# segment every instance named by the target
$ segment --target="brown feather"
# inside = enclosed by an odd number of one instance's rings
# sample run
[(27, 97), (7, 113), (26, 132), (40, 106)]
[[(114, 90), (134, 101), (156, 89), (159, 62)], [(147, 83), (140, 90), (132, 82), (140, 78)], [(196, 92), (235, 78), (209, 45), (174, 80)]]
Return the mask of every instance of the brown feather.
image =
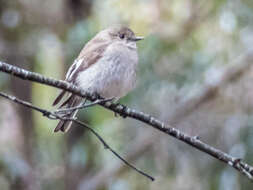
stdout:
[(71, 83), (76, 84), (76, 80), (78, 76), (78, 74), (97, 62), (103, 55), (104, 52), (110, 43), (102, 41), (97, 44), (98, 45), (89, 46), (89, 43), (83, 48), (78, 57), (77, 60), (82, 59), (83, 59), (83, 61), (81, 65), (75, 70), (72, 71), (75, 73), (71, 74), (69, 74), (73, 77), (66, 79), (66, 80)]
[[(69, 128), (72, 122), (70, 121), (59, 121), (59, 122), (54, 130), (54, 132), (63, 131), (61, 132), (66, 132)], [(71, 96), (72, 97), (68, 98), (68, 102), (66, 104), (66, 108), (69, 108), (74, 107), (79, 105), (81, 101), (81, 98), (75, 95), (71, 95)], [(71, 111), (70, 113), (66, 115), (68, 117), (72, 117), (70, 118), (74, 117), (78, 110), (74, 111)]]
[[(97, 35), (84, 46), (78, 57), (71, 67), (69, 69), (68, 75), (67, 75), (65, 80), (70, 83), (77, 85), (77, 80), (78, 74), (97, 62), (103, 55), (106, 49), (112, 42), (99, 37)], [(60, 107), (66, 106), (66, 108), (74, 107), (79, 105), (81, 101), (81, 98), (77, 96), (71, 95)], [(68, 129), (72, 122), (68, 121), (59, 121), (59, 122), (54, 131), (55, 132), (61, 131), (64, 132)], [(66, 91), (62, 91), (55, 100), (53, 104), (54, 105), (58, 104), (66, 93)], [(77, 69), (75, 63), (82, 58), (83, 60), (79, 67)], [(73, 111), (67, 116), (70, 117), (74, 117), (77, 112), (78, 111)]]
[(56, 98), (53, 103), (53, 107), (54, 106), (60, 102), (64, 95), (65, 95), (66, 91), (62, 91)]
[(75, 97), (76, 96), (72, 94), (68, 99), (61, 104), (59, 108), (61, 108), (70, 102), (72, 102)]
[(56, 127), (55, 126), (54, 132), (57, 132), (61, 130), (62, 126), (63, 126), (65, 121), (62, 121), (58, 122), (58, 123)]

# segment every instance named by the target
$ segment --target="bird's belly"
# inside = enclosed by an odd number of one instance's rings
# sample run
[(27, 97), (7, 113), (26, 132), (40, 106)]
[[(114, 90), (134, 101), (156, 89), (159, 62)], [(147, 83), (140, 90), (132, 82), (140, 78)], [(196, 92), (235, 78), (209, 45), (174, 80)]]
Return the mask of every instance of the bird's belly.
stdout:
[(98, 62), (91, 66), (80, 74), (78, 78), (79, 85), (83, 91), (87, 91), (91, 93), (97, 93), (105, 98), (113, 98), (111, 97), (119, 98), (126, 95), (135, 85), (136, 79), (136, 66), (137, 60), (128, 60), (119, 56), (110, 56), (101, 58)]

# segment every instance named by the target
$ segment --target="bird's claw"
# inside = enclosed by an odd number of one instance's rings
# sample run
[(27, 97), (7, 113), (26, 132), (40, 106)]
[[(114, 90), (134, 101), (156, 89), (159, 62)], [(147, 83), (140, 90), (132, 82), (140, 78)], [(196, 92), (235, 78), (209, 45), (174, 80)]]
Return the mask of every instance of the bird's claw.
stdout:
[[(114, 112), (114, 116), (116, 117), (121, 116), (123, 118), (125, 118), (129, 115), (125, 114), (125, 111), (127, 107), (123, 105), (120, 105), (124, 108), (122, 108), (120, 113), (116, 112)], [(120, 103), (116, 103), (115, 106), (117, 107), (119, 104)]]

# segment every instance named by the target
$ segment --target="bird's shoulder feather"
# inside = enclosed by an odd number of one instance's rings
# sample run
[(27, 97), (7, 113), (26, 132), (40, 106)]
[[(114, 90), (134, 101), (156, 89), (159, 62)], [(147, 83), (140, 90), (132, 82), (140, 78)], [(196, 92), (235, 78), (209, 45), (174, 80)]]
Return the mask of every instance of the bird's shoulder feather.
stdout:
[(75, 83), (77, 78), (78, 74), (79, 73), (85, 70), (92, 65), (98, 61), (103, 55), (103, 54), (111, 42), (103, 40), (104, 39), (95, 38), (88, 42), (84, 47), (77, 58), (69, 69), (66, 75), (66, 79), (65, 80), (71, 83)]

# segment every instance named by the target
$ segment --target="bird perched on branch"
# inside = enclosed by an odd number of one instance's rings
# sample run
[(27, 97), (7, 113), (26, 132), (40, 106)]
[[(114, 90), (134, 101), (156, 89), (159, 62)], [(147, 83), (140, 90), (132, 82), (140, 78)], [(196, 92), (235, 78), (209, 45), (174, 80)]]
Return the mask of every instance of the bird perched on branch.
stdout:
[[(138, 61), (138, 58), (136, 42), (144, 38), (141, 37), (136, 37), (133, 31), (126, 27), (110, 27), (100, 32), (84, 46), (84, 47), (77, 58), (67, 72), (65, 80), (68, 82), (73, 84), (80, 88), (84, 92), (88, 92), (92, 94), (97, 94), (104, 98), (114, 98), (118, 99), (126, 95), (131, 90), (134, 88), (136, 81), (136, 69)], [(69, 108), (77, 106), (81, 104), (82, 98), (73, 94), (69, 94), (69, 97), (61, 104), (59, 108)], [(71, 121), (62, 121), (59, 122), (54, 131), (55, 132), (61, 131), (66, 132), (71, 125)], [(53, 103), (54, 106), (58, 104), (67, 92), (63, 90), (58, 96)], [(73, 117), (76, 115), (78, 110), (67, 112), (67, 117)]]

